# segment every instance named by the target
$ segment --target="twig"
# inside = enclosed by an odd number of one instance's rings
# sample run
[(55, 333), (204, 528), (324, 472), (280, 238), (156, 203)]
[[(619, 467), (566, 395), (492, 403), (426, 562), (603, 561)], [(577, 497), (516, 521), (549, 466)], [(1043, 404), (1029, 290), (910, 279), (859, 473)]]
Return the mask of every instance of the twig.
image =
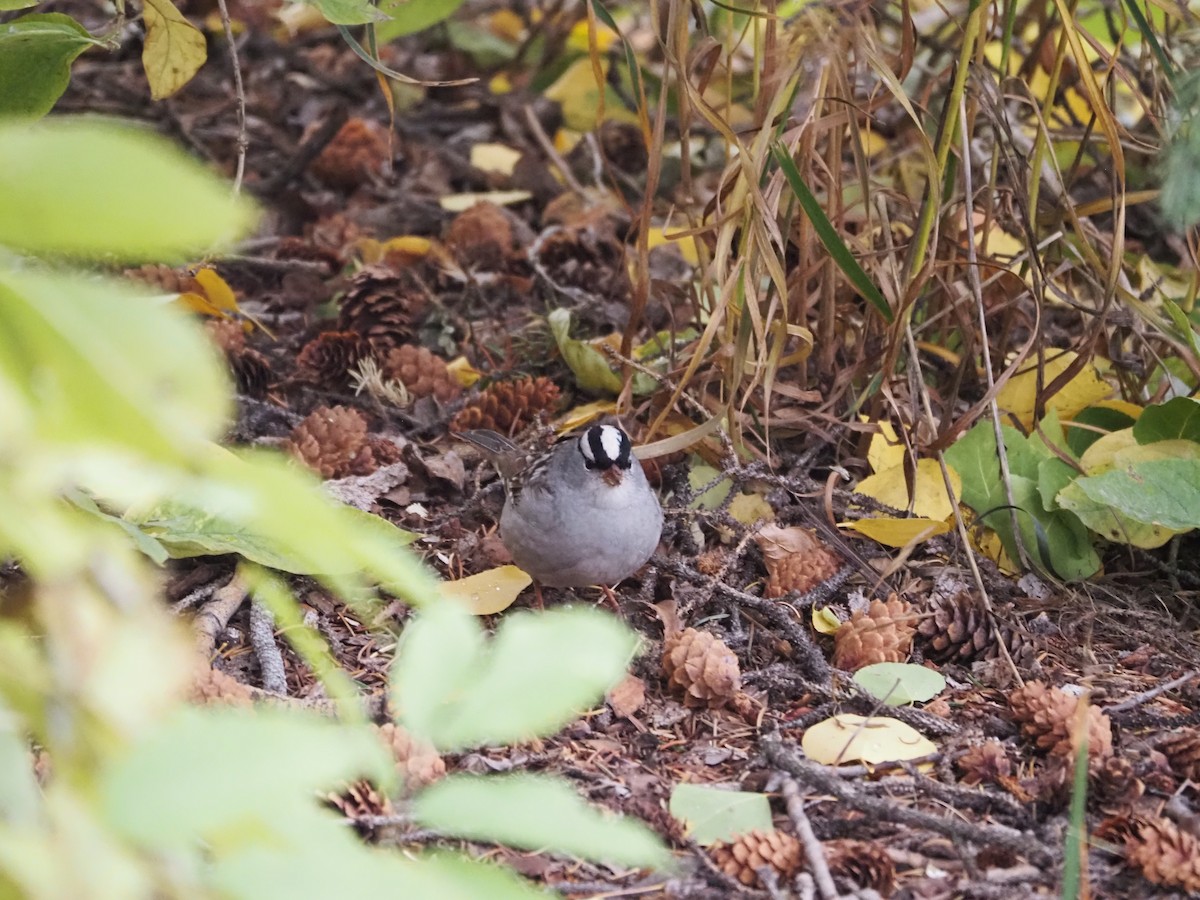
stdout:
[(783, 780), (782, 791), (788, 813), (804, 848), (810, 872), (814, 877), (817, 888), (823, 900), (836, 900), (838, 893), (827, 864), (823, 846), (814, 833), (804, 807), (804, 800), (794, 779), (789, 776)]
[(218, 587), (215, 581), (199, 587), (171, 605), (170, 611), (176, 615), (206, 600), (215, 593)]
[(526, 122), (533, 136), (543, 151), (559, 171), (565, 183), (576, 193), (582, 196), (586, 195), (586, 191), (574, 176), (569, 166), (556, 149), (538, 120), (532, 106), (526, 106), (525, 111)]
[(249, 144), (246, 120), (246, 99), (239, 57), (233, 33), (231, 20), (227, 6), (226, 0), (218, 0), (218, 4), (225, 37), (229, 47), (237, 102), (237, 115), (238, 125), (236, 170), (232, 192), (236, 197), (240, 192), (244, 175), (246, 157)]
[(204, 658), (211, 660), (214, 654), (219, 634), (227, 625), (231, 617), (240, 607), (246, 598), (248, 591), (243, 580), (236, 573), (229, 583), (214, 592), (212, 599), (199, 610), (193, 623), (197, 649)]
[(264, 197), (270, 197), (281, 191), (304, 171), (331, 141), (346, 121), (349, 115), (345, 103), (334, 106), (328, 118), (308, 139), (303, 142), (296, 152), (273, 176), (262, 183), (256, 193)]
[(282, 654), (274, 638), (274, 616), (268, 608), (259, 602), (252, 602), (250, 613), (249, 637), (260, 666), (263, 689), (272, 693), (283, 695), (287, 695), (287, 683)]
[(768, 761), (775, 767), (843, 801), (846, 805), (880, 819), (918, 828), (924, 828), (945, 836), (1003, 848), (1021, 854), (1036, 865), (1045, 866), (1054, 862), (1053, 853), (1045, 844), (1014, 829), (1000, 826), (977, 825), (970, 822), (946, 818), (906, 807), (888, 799), (865, 795), (840, 779), (829, 775), (819, 767), (803, 759), (794, 751), (788, 748), (777, 733), (767, 733), (761, 737), (761, 746)]
[(1166, 692), (1182, 686), (1200, 676), (1200, 668), (1189, 672), (1171, 681), (1163, 683), (1154, 688), (1135, 695), (1115, 705), (1104, 707), (1104, 712), (1108, 714), (1125, 712), (1135, 708), (1149, 701)]

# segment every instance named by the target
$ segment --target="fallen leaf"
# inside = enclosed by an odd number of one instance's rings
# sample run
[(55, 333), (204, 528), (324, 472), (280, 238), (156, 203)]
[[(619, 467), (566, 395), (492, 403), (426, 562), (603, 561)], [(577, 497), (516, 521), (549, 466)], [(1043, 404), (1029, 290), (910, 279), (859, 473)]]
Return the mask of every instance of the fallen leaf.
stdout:
[(815, 762), (832, 765), (860, 762), (870, 765), (918, 758), (936, 752), (937, 747), (912, 727), (901, 721), (890, 717), (867, 717), (851, 714), (841, 714), (815, 724), (806, 731), (802, 739), (802, 749)]
[(516, 164), (521, 156), (521, 152), (504, 144), (494, 143), (482, 143), (472, 146), (470, 154), (471, 165), (478, 170), (497, 173), (508, 176), (512, 175)]
[(949, 522), (920, 517), (912, 518), (877, 517), (839, 523), (837, 527), (857, 532), (885, 546), (901, 548), (912, 545), (950, 531), (952, 527)]
[(532, 583), (532, 577), (514, 565), (505, 565), (457, 580), (442, 582), (440, 586), (441, 597), (462, 603), (473, 615), (491, 615), (502, 611), (512, 605), (522, 591)]
[(512, 205), (529, 200), (533, 195), (528, 191), (518, 190), (508, 191), (476, 192), (463, 193), (444, 195), (439, 201), (439, 205), (444, 209), (451, 212), (463, 212), (480, 202), (490, 202), (500, 206)]
[(834, 635), (842, 624), (837, 616), (829, 607), (819, 608), (813, 607), (811, 618), (813, 628), (819, 633), (827, 635)]
[(645, 682), (637, 676), (630, 674), (607, 694), (606, 699), (615, 714), (620, 717), (627, 717), (638, 711), (645, 703)]

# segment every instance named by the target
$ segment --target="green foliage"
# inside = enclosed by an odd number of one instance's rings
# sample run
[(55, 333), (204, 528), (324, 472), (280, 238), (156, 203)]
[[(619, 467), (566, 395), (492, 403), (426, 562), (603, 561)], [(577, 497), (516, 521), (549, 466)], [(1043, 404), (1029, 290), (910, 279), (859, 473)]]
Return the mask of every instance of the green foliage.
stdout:
[(393, 687), (406, 727), (444, 749), (454, 749), (523, 740), (554, 731), (575, 718), (578, 712), (621, 680), (637, 643), (634, 634), (614, 618), (588, 609), (559, 609), (536, 615), (519, 613), (507, 617), (489, 644), (476, 617), (454, 604), (435, 604), (406, 629), (393, 673)]
[(681, 783), (673, 789), (669, 804), (671, 816), (686, 824), (689, 835), (701, 845), (730, 840), (751, 830), (770, 831), (774, 827), (768, 798), (763, 794), (722, 789), (711, 786)]
[(386, 43), (403, 36), (417, 33), (449, 19), (463, 4), (464, 0), (381, 0), (379, 8), (389, 19), (375, 27), (376, 39), (381, 43)]
[[(71, 17), (60, 13), (26, 15), (0, 27), (0, 117), (41, 117), (50, 110), (69, 86), (71, 65), (88, 47), (101, 43)], [(21, 7), (0, 5), (0, 9)]]
[(945, 689), (945, 678), (937, 671), (924, 666), (908, 663), (877, 663), (863, 667), (855, 672), (853, 680), (873, 696), (891, 706), (898, 706), (931, 700)]
[[(0, 207), (0, 245), (37, 253), (62, 253), (134, 260), (149, 259), (181, 260), (227, 242), (248, 230), (257, 215), (248, 202), (230, 197), (227, 189), (207, 176), (200, 165), (169, 151), (165, 140), (110, 123), (57, 119), (33, 125), (0, 129), (0, 195), (6, 199)], [(46, 196), (62, 197), (62, 203), (46, 204)]]
[[(231, 552), (291, 571), (312, 573), (347, 597), (361, 597), (374, 582), (418, 604), (436, 597), (435, 581), (403, 547), (412, 537), (381, 521), (330, 502), (311, 479), (268, 453), (233, 454), (216, 446), (231, 407), (220, 363), (196, 324), (179, 311), (83, 273), (51, 272), (35, 258), (0, 257), (0, 557), (17, 559), (30, 577), (31, 611), (0, 595), (0, 754), (0, 893), (35, 898), (217, 897), (262, 898), (359, 894), (457, 898), (543, 896), (507, 870), (454, 857), (410, 858), (366, 848), (314, 798), (340, 781), (371, 775), (385, 787), (393, 767), (384, 747), (365, 728), (284, 712), (189, 709), (180, 700), (195, 672), (191, 638), (162, 608), (150, 560), (168, 552)], [(25, 251), (130, 256), (195, 252), (248, 229), (254, 211), (229, 199), (222, 186), (165, 144), (116, 125), (67, 121), (0, 128), (0, 192), (16, 201), (0, 208), (0, 241)], [(635, 645), (629, 630), (593, 611), (563, 611), (545, 620), (514, 618), (489, 646), (466, 613), (444, 604), (417, 618), (405, 643), (403, 694), (416, 733), (455, 745), (543, 733), (562, 724), (619, 678)], [(658, 864), (666, 855), (649, 833), (564, 798), (561, 784), (457, 782), (423, 803), (429, 817), (482, 839), (528, 839), (553, 831), (562, 850)], [(245, 574), (287, 630), (303, 632), (296, 606), (278, 581), (253, 568)], [(320, 644), (296, 642), (303, 655), (343, 699), (353, 690)], [(33, 782), (28, 740), (47, 748), (54, 775), (40, 791)], [(153, 211), (167, 189), (189, 197), (161, 216)], [(472, 803), (470, 823), (445, 808), (445, 797)], [(68, 177), (68, 145), (76, 165), (99, 183)], [(528, 803), (553, 798), (548, 821)], [(517, 808), (488, 809), (498, 797)], [(121, 202), (105, 202), (116, 183)], [(520, 828), (496, 824), (510, 814)]]
[(330, 23), (344, 25), (357, 25), (385, 21), (388, 17), (369, 0), (304, 0), (305, 4), (316, 8)]
[[(1092, 544), (1091, 533), (1075, 513), (1060, 506), (1057, 497), (1065, 479), (1069, 481), (1074, 470), (1051, 449), (1069, 455), (1066, 440), (1056, 418), (1052, 416), (1042, 423), (1042, 434), (1027, 437), (1008, 425), (1001, 428), (1010, 472), (1009, 486), (1023, 549), (1032, 562), (1066, 581), (1089, 577), (1100, 569), (1100, 560)], [(962, 476), (962, 500), (984, 519), (982, 523), (996, 531), (1010, 560), (1021, 559), (1012, 527), (1011, 507), (1001, 473), (992, 422), (979, 422), (946, 452), (946, 461)]]
[(1148, 407), (1133, 426), (1133, 434), (1139, 444), (1150, 444), (1155, 442), (1176, 439), (1200, 442), (1200, 401), (1189, 397), (1175, 397), (1161, 404)]
[(1190, 72), (1176, 81), (1171, 113), (1172, 126), (1169, 143), (1164, 154), (1163, 179), (1159, 202), (1169, 223), (1179, 230), (1185, 230), (1200, 221), (1200, 130), (1197, 126), (1197, 115), (1200, 110), (1200, 72)]

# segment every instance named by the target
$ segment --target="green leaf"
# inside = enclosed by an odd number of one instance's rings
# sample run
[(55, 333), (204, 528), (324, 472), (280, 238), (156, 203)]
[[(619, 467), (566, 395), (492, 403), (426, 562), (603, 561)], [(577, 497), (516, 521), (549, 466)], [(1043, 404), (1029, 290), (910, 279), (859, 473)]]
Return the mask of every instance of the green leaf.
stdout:
[(935, 697), (945, 689), (945, 679), (939, 672), (920, 665), (905, 663), (875, 663), (855, 671), (854, 681), (876, 698), (891, 706), (898, 706), (927, 701)]
[[(89, 47), (100, 43), (81, 25), (69, 16), (59, 13), (26, 15), (0, 26), (0, 117), (19, 117), (38, 118), (48, 113), (69, 85), (72, 62)], [(14, 9), (33, 4), (25, 3), (7, 8)]]
[(423, 790), (414, 800), (414, 813), (419, 824), (472, 840), (492, 841), (526, 849), (543, 849), (587, 859), (630, 866), (663, 868), (670, 863), (670, 855), (656, 835), (640, 822), (629, 818), (604, 814), (583, 801), (568, 783), (557, 778), (524, 774), (500, 776), (452, 775)]
[(114, 258), (180, 260), (235, 240), (251, 228), (257, 215), (249, 202), (229, 197), (228, 189), (216, 178), (160, 137), (109, 122), (55, 116), (35, 124), (0, 124), (0, 244), (35, 253), (63, 253)]
[(623, 383), (619, 375), (613, 371), (606, 356), (591, 344), (571, 338), (569, 334), (571, 315), (567, 309), (557, 309), (550, 313), (548, 321), (560, 352), (574, 375), (578, 388), (591, 393), (616, 395), (621, 391)]
[(130, 752), (97, 775), (97, 788), (106, 815), (113, 826), (134, 840), (163, 852), (169, 848), (188, 849), (199, 840), (215, 840), (236, 835), (243, 841), (291, 826), (294, 816), (297, 833), (311, 827), (312, 815), (321, 813), (313, 793), (359, 777), (373, 777), (386, 786), (394, 777), (394, 763), (379, 739), (367, 728), (271, 709), (246, 710), (209, 708), (184, 708), (135, 745)]
[(894, 314), (879, 289), (862, 268), (826, 215), (816, 198), (805, 183), (790, 154), (782, 143), (772, 145), (772, 154), (784, 175), (795, 197), (812, 223), (819, 238), (835, 262), (854, 286), (877, 310), (887, 323), (892, 323)]
[(1131, 519), (1177, 531), (1186, 531), (1200, 527), (1200, 445), (1196, 445), (1198, 453), (1194, 458), (1156, 459), (1144, 461), (1129, 461), (1119, 468), (1094, 476), (1079, 479), (1077, 483), (1081, 491), (1092, 501), (1112, 507)]
[(1076, 415), (1065, 425), (1068, 437), (1068, 445), (1073, 455), (1078, 459), (1097, 440), (1106, 432), (1110, 433), (1122, 430), (1133, 425), (1135, 420), (1125, 412), (1107, 407), (1089, 407)]
[(376, 38), (379, 43), (387, 43), (397, 38), (425, 30), (451, 17), (463, 4), (464, 0), (381, 0), (380, 10), (388, 16), (391, 20), (376, 26)]
[(160, 542), (143, 532), (130, 522), (102, 510), (90, 496), (74, 488), (70, 488), (65, 493), (65, 498), (79, 509), (101, 520), (114, 525), (123, 531), (135, 544), (138, 550), (158, 565), (162, 565), (171, 557)]
[[(43, 273), (31, 268), (19, 272), (0, 269), (0, 374), (24, 393), (31, 408), (37, 409), (42, 439), (59, 443), (87, 445), (91, 452), (107, 447), (130, 449), (145, 459), (173, 460), (222, 432), (230, 407), (228, 384), (213, 348), (199, 328), (179, 311), (130, 294), (127, 288), (93, 279)], [(8, 205), (0, 202), (0, 220), (7, 215)]]
[(1189, 397), (1175, 397), (1163, 403), (1147, 407), (1133, 426), (1133, 434), (1139, 444), (1149, 444), (1166, 440), (1179, 439), (1200, 442), (1200, 401)]
[(41, 0), (0, 0), (0, 11), (12, 11), (31, 7), (36, 5)]
[(330, 23), (342, 25), (359, 25), (384, 21), (388, 19), (388, 15), (375, 6), (370, 0), (303, 0), (306, 4), (315, 7)]
[(28, 828), (35, 826), (42, 812), (42, 796), (33, 772), (27, 735), (19, 718), (5, 705), (0, 705), (0, 822)]
[(621, 679), (638, 640), (619, 620), (595, 610), (566, 608), (538, 614), (520, 613), (506, 617), (491, 644), (483, 642), (481, 625), (457, 603), (441, 602), (425, 610), (406, 628), (392, 675), (392, 683), (405, 726), (445, 750), (522, 740), (553, 732), (578, 716)]
[(702, 845), (731, 840), (752, 830), (766, 832), (774, 829), (768, 798), (764, 794), (721, 789), (711, 786), (682, 783), (674, 786), (668, 807), (671, 815), (684, 824), (690, 837)]
[(702, 462), (696, 462), (688, 469), (688, 485), (694, 491), (705, 490), (691, 501), (692, 508), (710, 510), (720, 507), (725, 501), (733, 488), (733, 481), (715, 468)]
[(529, 884), (505, 868), (447, 854), (414, 860), (365, 846), (338, 823), (333, 830), (324, 832), (312, 846), (320, 849), (315, 852), (297, 852), (292, 848), (279, 849), (255, 846), (211, 864), (211, 880), (221, 895), (246, 900), (294, 900), (306, 897), (363, 897), (434, 898), (438, 900), (550, 900), (554, 896)]

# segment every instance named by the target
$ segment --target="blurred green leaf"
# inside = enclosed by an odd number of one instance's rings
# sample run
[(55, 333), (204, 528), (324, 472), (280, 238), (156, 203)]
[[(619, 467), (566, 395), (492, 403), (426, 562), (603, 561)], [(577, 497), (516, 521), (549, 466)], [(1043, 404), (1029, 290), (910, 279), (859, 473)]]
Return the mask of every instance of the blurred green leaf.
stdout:
[(230, 243), (248, 231), (258, 216), (248, 200), (232, 198), (226, 186), (164, 139), (134, 128), (100, 120), (55, 117), (33, 124), (0, 124), (0, 244), (35, 253), (64, 253), (125, 259), (177, 260)]
[(358, 25), (386, 21), (389, 15), (375, 6), (370, 0), (303, 0), (306, 4), (315, 7), (330, 23), (344, 25)]
[(523, 740), (556, 731), (598, 700), (623, 677), (637, 642), (635, 635), (617, 619), (594, 610), (570, 608), (536, 614), (518, 613), (505, 618), (491, 643), (483, 642), (481, 626), (460, 604), (445, 601), (428, 607), (406, 628), (392, 675), (392, 683), (405, 726), (444, 750)]
[(673, 789), (669, 804), (670, 814), (685, 825), (689, 836), (705, 847), (719, 841), (731, 840), (752, 830), (767, 832), (773, 829), (772, 817), (768, 798), (764, 794), (721, 789), (715, 786), (680, 783)]
[(927, 701), (935, 697), (945, 689), (945, 679), (939, 672), (921, 665), (906, 663), (875, 663), (855, 671), (854, 681), (876, 698), (891, 706), (898, 706)]
[(544, 849), (588, 859), (630, 866), (663, 868), (672, 858), (656, 835), (640, 822), (629, 818), (607, 815), (585, 803), (566, 781), (544, 776), (515, 774), (503, 776), (452, 775), (423, 790), (414, 800), (414, 814), (421, 825), (473, 840), (493, 841), (527, 849)]
[(390, 20), (375, 26), (376, 40), (380, 43), (387, 43), (397, 38), (425, 30), (451, 17), (463, 4), (464, 0), (381, 0), (379, 8)]
[[(89, 47), (101, 43), (71, 17), (60, 13), (26, 15), (0, 26), (0, 117), (40, 117), (48, 113), (69, 85), (72, 62)], [(31, 3), (10, 6), (0, 4), (0, 8), (16, 9)]]

